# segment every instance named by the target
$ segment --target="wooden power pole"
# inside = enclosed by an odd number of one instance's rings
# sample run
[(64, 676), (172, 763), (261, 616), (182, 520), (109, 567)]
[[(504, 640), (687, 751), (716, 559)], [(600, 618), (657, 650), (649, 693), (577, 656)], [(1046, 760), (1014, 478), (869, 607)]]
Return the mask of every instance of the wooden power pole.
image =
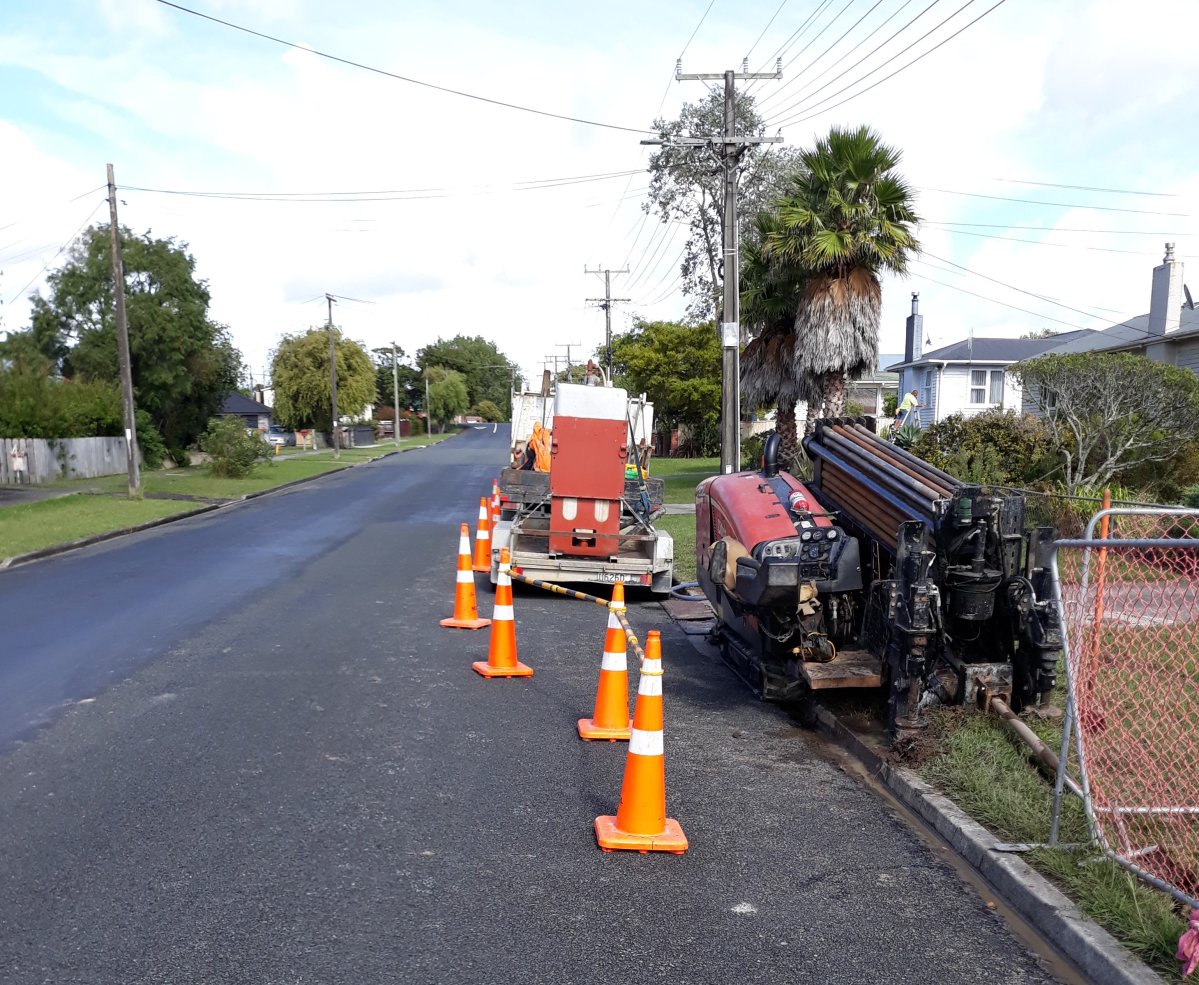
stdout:
[(141, 499), (140, 471), (137, 458), (136, 425), (130, 350), (125, 302), (123, 266), (119, 240), (116, 190), (113, 164), (107, 164), (107, 182), (110, 217), (111, 248), (114, 283), (115, 315), (122, 390), (123, 424), (125, 429), (128, 482), (128, 496), (132, 499)]

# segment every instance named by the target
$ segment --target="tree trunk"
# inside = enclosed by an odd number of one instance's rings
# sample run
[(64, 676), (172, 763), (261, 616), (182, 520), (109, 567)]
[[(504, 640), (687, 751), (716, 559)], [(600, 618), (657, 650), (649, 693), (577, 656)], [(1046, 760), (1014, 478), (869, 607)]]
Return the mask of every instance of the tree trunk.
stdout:
[(826, 416), (831, 417), (840, 417), (844, 415), (845, 397), (845, 380), (844, 371), (835, 370), (824, 375), (823, 380), (823, 390)]
[(799, 447), (796, 416), (794, 403), (787, 405), (780, 403), (777, 410), (776, 425), (776, 431), (779, 435), (781, 440), (779, 454), (780, 466), (788, 471), (793, 471), (799, 455)]
[(812, 434), (815, 428), (815, 423), (821, 416), (823, 402), (821, 398), (813, 398), (806, 401), (806, 409), (804, 433), (805, 437)]

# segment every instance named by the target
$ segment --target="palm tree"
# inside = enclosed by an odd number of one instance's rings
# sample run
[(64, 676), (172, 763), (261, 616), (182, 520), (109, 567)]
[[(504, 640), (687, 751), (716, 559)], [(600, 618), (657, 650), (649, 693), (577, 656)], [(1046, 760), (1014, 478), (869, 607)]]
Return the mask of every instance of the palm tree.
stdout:
[(817, 380), (795, 370), (795, 314), (801, 297), (805, 274), (796, 266), (776, 262), (768, 246), (770, 235), (780, 229), (777, 214), (761, 212), (754, 220), (754, 237), (742, 246), (741, 281), (741, 323), (753, 336), (741, 356), (741, 394), (744, 405), (750, 407), (777, 405), (776, 430), (781, 439), (780, 459), (786, 468), (794, 468), (800, 452), (795, 412), (798, 400), (818, 401)]
[(793, 370), (797, 377), (816, 379), (827, 416), (843, 414), (846, 376), (873, 369), (877, 361), (881, 298), (880, 271), (906, 273), (909, 256), (920, 249), (910, 226), (919, 221), (912, 208), (912, 191), (895, 169), (902, 156), (865, 125), (855, 129), (834, 128), (811, 149), (800, 153), (800, 169), (792, 179), (790, 192), (775, 205), (777, 219), (767, 233), (764, 248), (777, 268), (803, 271), (795, 313)]

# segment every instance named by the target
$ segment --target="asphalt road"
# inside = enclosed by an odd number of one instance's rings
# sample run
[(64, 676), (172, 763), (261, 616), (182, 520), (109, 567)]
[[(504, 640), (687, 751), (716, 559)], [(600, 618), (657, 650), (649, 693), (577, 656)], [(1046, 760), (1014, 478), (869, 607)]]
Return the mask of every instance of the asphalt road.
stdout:
[(724, 667), (698, 651), (647, 601), (630, 608), (634, 627), (664, 629), (668, 806), (692, 842), (686, 856), (606, 854), (595, 847), (591, 820), (617, 805), (625, 747), (581, 743), (573, 723), (592, 703), (606, 615), (593, 605), (518, 590), (515, 602), (521, 659), (536, 669), (533, 679), (486, 681), (469, 669), (486, 652), (487, 636), (438, 628), (451, 606), (458, 521), (472, 518), (506, 451), (504, 432), (471, 432), (443, 445), (389, 458), (273, 496), (0, 574), (0, 737), (0, 983), (683, 983), (836, 982), (1039, 983), (1053, 980), (976, 893), (870, 791), (823, 759), (780, 710), (756, 703)]

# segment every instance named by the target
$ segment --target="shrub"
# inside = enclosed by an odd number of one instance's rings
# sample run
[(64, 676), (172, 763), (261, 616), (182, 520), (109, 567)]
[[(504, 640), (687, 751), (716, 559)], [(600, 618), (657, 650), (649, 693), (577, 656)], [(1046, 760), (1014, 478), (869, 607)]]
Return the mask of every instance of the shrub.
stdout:
[(934, 465), (961, 478), (972, 477), (968, 481), (1016, 485), (1025, 485), (1044, 477), (1056, 462), (1050, 434), (1043, 421), (1030, 415), (1018, 415), (1011, 411), (993, 410), (969, 417), (956, 414), (930, 425), (923, 431), (911, 450)]
[(469, 414), (481, 417), (484, 421), (491, 422), (498, 422), (504, 420), (503, 412), (500, 409), (493, 401), (484, 399), (472, 406), (468, 412)]
[(923, 433), (916, 421), (909, 421), (897, 429), (888, 429), (888, 438), (899, 448), (911, 451), (915, 454), (920, 454), (916, 447), (919, 443)]
[(883, 415), (888, 418), (893, 419), (897, 411), (899, 399), (898, 393), (889, 391), (884, 393), (883, 402)]
[(1180, 499), (1181, 504), (1190, 507), (1199, 508), (1199, 485), (1192, 485), (1183, 490)]
[(211, 419), (205, 432), (200, 439), (201, 448), (211, 456), (211, 473), (215, 476), (230, 478), (242, 478), (249, 475), (258, 461), (268, 459), (268, 447), (259, 434), (247, 432), (242, 420), (234, 415)]
[(143, 467), (150, 469), (157, 469), (161, 467), (168, 454), (166, 445), (157, 429), (153, 424), (149, 412), (138, 409), (135, 416), (138, 448), (140, 449)]

